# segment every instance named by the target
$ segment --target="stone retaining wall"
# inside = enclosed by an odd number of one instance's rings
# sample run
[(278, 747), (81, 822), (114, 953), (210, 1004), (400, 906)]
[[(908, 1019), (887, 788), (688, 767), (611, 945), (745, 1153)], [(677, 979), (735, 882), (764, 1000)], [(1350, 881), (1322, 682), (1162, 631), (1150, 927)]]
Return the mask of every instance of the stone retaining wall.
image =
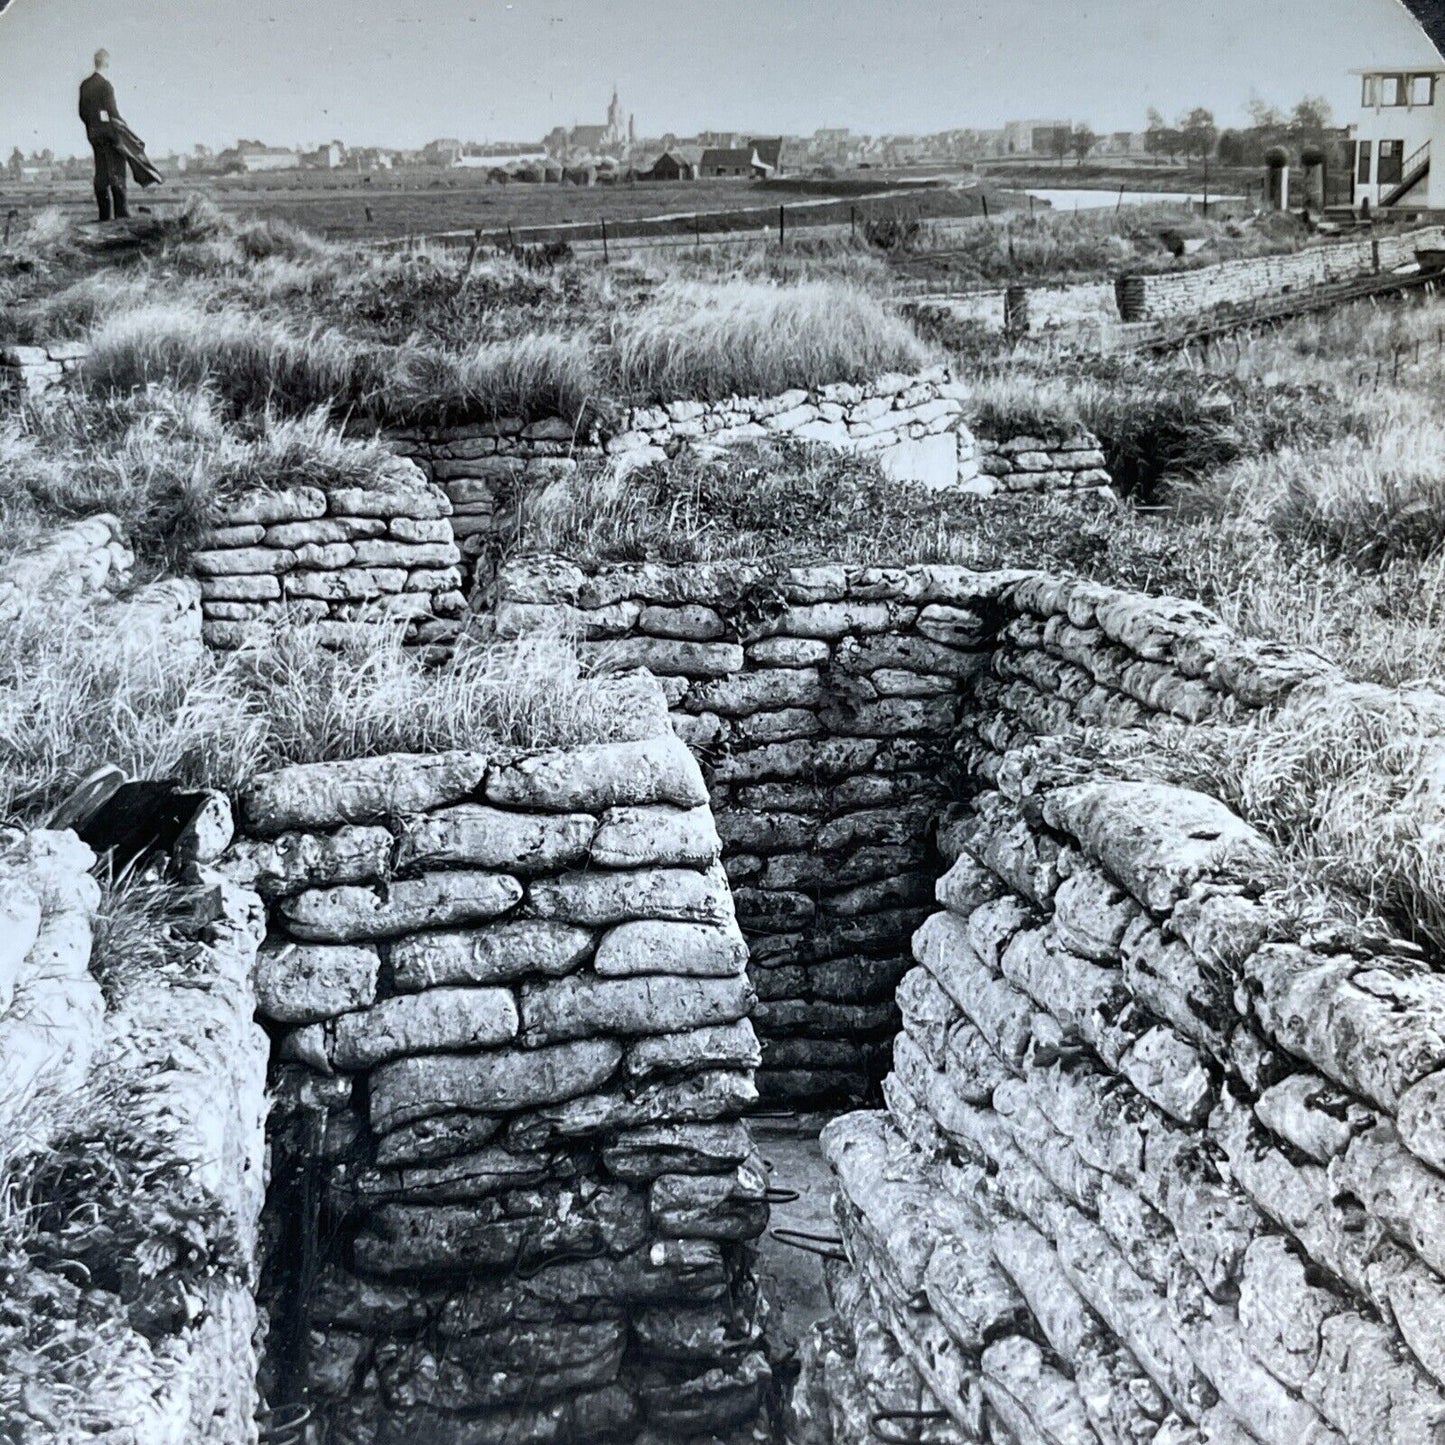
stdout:
[(82, 342), (53, 341), (39, 346), (17, 345), (0, 346), (0, 398), (9, 395), (23, 398), (37, 395), (60, 383), (66, 376), (78, 369), (89, 353), (89, 346)]
[(756, 1099), (752, 993), (703, 779), (688, 749), (670, 733), (654, 686), (641, 739), (518, 758), (458, 753), (293, 767), (257, 779), (242, 799), (243, 836), (223, 866), (268, 896), (271, 925), (256, 975), (259, 1004), (275, 1038), (279, 1092), (270, 1286), (276, 1399), (309, 1397), (332, 1441), (625, 1440), (645, 1425), (659, 1441), (722, 1432), (756, 1414), (768, 1379), (749, 1244), (767, 1223), (766, 1172), (740, 1116)]
[[(1055, 447), (1035, 441), (1006, 451), (990, 443), (977, 443), (963, 418), (967, 387), (941, 367), (914, 376), (890, 375), (862, 385), (838, 384), (766, 398), (736, 397), (717, 402), (685, 401), (627, 410), (613, 423), (580, 431), (558, 417), (524, 425), (520, 420), (387, 432), (386, 439), (399, 453), (415, 460), (450, 497), (454, 534), (465, 555), (476, 556), (512, 525), (517, 491), (573, 474), (580, 464), (613, 458), (618, 466), (634, 467), (674, 455), (684, 445), (721, 447), (746, 440), (788, 436), (877, 455), (887, 476), (942, 488), (960, 486), (981, 493), (1107, 483), (1096, 439), (1084, 435)], [(1016, 486), (1002, 480), (1027, 473), (1029, 480)]]
[(968, 485), (968, 490), (985, 495), (1000, 492), (1032, 492), (1085, 489), (1109, 486), (1112, 482), (1098, 438), (1084, 431), (1058, 441), (1025, 434), (998, 441), (980, 437), (975, 441), (978, 477)]
[(253, 493), (227, 504), (190, 559), (201, 586), (204, 640), (213, 648), (232, 649), (263, 640), (282, 620), (305, 621), (339, 642), (355, 634), (357, 626), (385, 622), (401, 627), (406, 643), (443, 646), (455, 640), (466, 605), (461, 557), (452, 534), (452, 508), (446, 494), (400, 458), (381, 482), (363, 487), (299, 487)]
[(1144, 321), (1194, 313), (1225, 305), (1245, 303), (1286, 292), (1393, 270), (1414, 260), (1417, 247), (1440, 247), (1445, 241), (1445, 227), (1433, 226), (1409, 232), (1320, 244), (1292, 254), (1241, 259), (1192, 270), (1119, 276), (1115, 286), (1119, 315), (1125, 322)]
[(123, 587), (129, 580), (134, 558), (120, 521), (112, 515), (102, 513), (55, 528), (30, 547), (11, 558), (0, 576), (0, 622), (12, 621), (29, 602), (45, 598), (78, 598)]

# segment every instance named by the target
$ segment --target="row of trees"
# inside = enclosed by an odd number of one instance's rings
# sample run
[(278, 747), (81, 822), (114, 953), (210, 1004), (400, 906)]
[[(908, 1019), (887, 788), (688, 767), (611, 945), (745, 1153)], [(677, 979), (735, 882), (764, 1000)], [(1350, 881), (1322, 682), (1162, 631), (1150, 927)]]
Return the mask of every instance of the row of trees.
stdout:
[[(1333, 137), (1332, 109), (1323, 97), (1306, 96), (1287, 112), (1258, 99), (1250, 103), (1251, 125), (1244, 129), (1219, 129), (1211, 110), (1199, 106), (1181, 114), (1172, 126), (1155, 107), (1148, 110), (1144, 141), (1145, 152), (1152, 157), (1205, 161), (1214, 156), (1224, 165), (1261, 166), (1266, 150), (1279, 144), (1296, 151), (1306, 146), (1325, 146)], [(1079, 165), (1095, 150), (1101, 138), (1087, 125), (1057, 128), (1052, 138), (1052, 151), (1061, 164), (1071, 154)]]

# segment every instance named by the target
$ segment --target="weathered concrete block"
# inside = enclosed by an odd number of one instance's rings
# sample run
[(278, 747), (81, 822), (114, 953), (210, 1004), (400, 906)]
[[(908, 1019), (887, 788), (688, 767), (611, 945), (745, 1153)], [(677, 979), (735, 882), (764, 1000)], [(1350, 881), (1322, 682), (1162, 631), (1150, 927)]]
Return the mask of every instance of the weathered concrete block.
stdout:
[(498, 806), (556, 812), (581, 811), (598, 814), (611, 807), (627, 805), (668, 804), (686, 809), (706, 804), (709, 796), (697, 763), (683, 742), (670, 733), (643, 741), (594, 745), (523, 759), (495, 769), (487, 779), (486, 800)]
[(478, 752), (453, 751), (434, 754), (399, 754), (348, 761), (293, 765), (256, 778), (241, 793), (242, 816), (249, 830), (266, 836), (292, 829), (329, 828), (348, 823), (376, 823), (396, 814), (425, 812), (466, 798), (478, 789), (487, 770), (487, 758)]
[(576, 872), (528, 884), (527, 904), (538, 917), (594, 926), (615, 924), (640, 919), (718, 924), (728, 922), (732, 916), (731, 896), (724, 871), (717, 865), (704, 872), (689, 869), (655, 868), (615, 873)]
[(754, 998), (745, 977), (721, 979), (647, 975), (608, 979), (576, 975), (546, 983), (524, 984), (521, 991), (522, 1042), (529, 1047), (595, 1036), (623, 1036), (670, 1033), (728, 1023), (744, 1017)]
[(511, 991), (501, 988), (434, 988), (423, 992), (384, 999), (362, 1012), (345, 1014), (328, 1024), (328, 1054), (335, 1067), (345, 1070), (363, 1070), (405, 1055), (492, 1048), (508, 1044), (519, 1035), (518, 1010)]
[(610, 808), (603, 816), (589, 849), (593, 863), (599, 867), (624, 869), (648, 866), (679, 866), (704, 867), (715, 861), (722, 849), (710, 808), (679, 809), (663, 805)]
[(311, 1023), (370, 1005), (375, 998), (380, 956), (374, 946), (302, 944), (272, 939), (259, 951), (252, 975), (258, 1013), (281, 1023)]
[(1146, 908), (1165, 913), (1202, 877), (1262, 881), (1272, 877), (1276, 864), (1273, 850), (1264, 837), (1215, 799), (1183, 789), (1147, 783), (1089, 783), (1055, 791), (1045, 802), (1045, 817), (1052, 826), (1073, 835)]
[(284, 899), (279, 910), (292, 934), (305, 940), (345, 942), (397, 937), (425, 928), (441, 928), (462, 923), (488, 920), (508, 911), (523, 898), (523, 884), (509, 874), (459, 870), (394, 882), (383, 889), (351, 885), (312, 890)]
[(391, 945), (391, 964), (397, 988), (412, 990), (443, 984), (488, 984), (506, 982), (528, 976), (560, 976), (579, 969), (592, 954), (594, 937), (591, 930), (542, 920), (520, 919), (467, 929), (431, 931), (397, 939)]
[(380, 880), (390, 876), (393, 842), (389, 829), (380, 826), (344, 825), (332, 833), (284, 832), (265, 839), (243, 838), (235, 841), (216, 866), (220, 872), (242, 887), (254, 888), (265, 897), (282, 896), (315, 886)]
[(622, 1056), (622, 1047), (612, 1040), (592, 1039), (546, 1048), (500, 1050), (468, 1055), (441, 1055), (400, 1059), (377, 1068), (370, 1080), (370, 1118), (373, 1128), (383, 1134), (418, 1120), (456, 1110), (484, 1113), (528, 1109), (583, 1095), (602, 1086), (615, 1072)]
[(585, 859), (598, 825), (592, 815), (575, 813), (547, 814), (513, 812), (475, 803), (464, 803), (424, 815), (405, 818), (397, 841), (396, 862), (397, 868), (460, 865), (486, 869), (503, 869), (525, 875), (568, 867)]
[(598, 976), (614, 978), (645, 974), (671, 974), (680, 976), (724, 978), (739, 975), (747, 965), (748, 946), (734, 923), (715, 925), (686, 922), (668, 922), (649, 919), (623, 923), (606, 932), (599, 941), (593, 966)]

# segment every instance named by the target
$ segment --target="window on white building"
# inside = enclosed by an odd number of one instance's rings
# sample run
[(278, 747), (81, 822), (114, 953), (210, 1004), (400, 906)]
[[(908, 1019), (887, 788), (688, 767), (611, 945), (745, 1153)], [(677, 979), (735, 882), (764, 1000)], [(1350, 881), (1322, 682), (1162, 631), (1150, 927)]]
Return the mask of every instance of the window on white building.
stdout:
[(1435, 76), (1428, 74), (1417, 74), (1409, 77), (1409, 105), (1414, 106), (1433, 106)]
[(1386, 75), (1380, 77), (1381, 83), (1380, 105), (1387, 107), (1401, 106), (1406, 103), (1405, 88), (1405, 77), (1401, 75)]
[(1376, 75), (1365, 75), (1362, 79), (1362, 108), (1373, 108), (1379, 105), (1379, 83), (1380, 77)]
[(1358, 141), (1357, 152), (1357, 183), (1361, 185), (1369, 185), (1371, 174), (1372, 142), (1368, 140)]

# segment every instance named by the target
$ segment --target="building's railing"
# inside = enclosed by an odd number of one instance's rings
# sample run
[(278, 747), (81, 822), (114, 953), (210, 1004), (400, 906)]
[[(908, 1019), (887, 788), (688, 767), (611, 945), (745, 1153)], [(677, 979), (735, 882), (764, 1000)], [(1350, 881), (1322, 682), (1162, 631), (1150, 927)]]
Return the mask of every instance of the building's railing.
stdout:
[(1386, 206), (1394, 204), (1421, 180), (1428, 172), (1430, 164), (1430, 143), (1428, 139), (1409, 155), (1404, 162), (1399, 180), (1381, 199), (1381, 204)]

